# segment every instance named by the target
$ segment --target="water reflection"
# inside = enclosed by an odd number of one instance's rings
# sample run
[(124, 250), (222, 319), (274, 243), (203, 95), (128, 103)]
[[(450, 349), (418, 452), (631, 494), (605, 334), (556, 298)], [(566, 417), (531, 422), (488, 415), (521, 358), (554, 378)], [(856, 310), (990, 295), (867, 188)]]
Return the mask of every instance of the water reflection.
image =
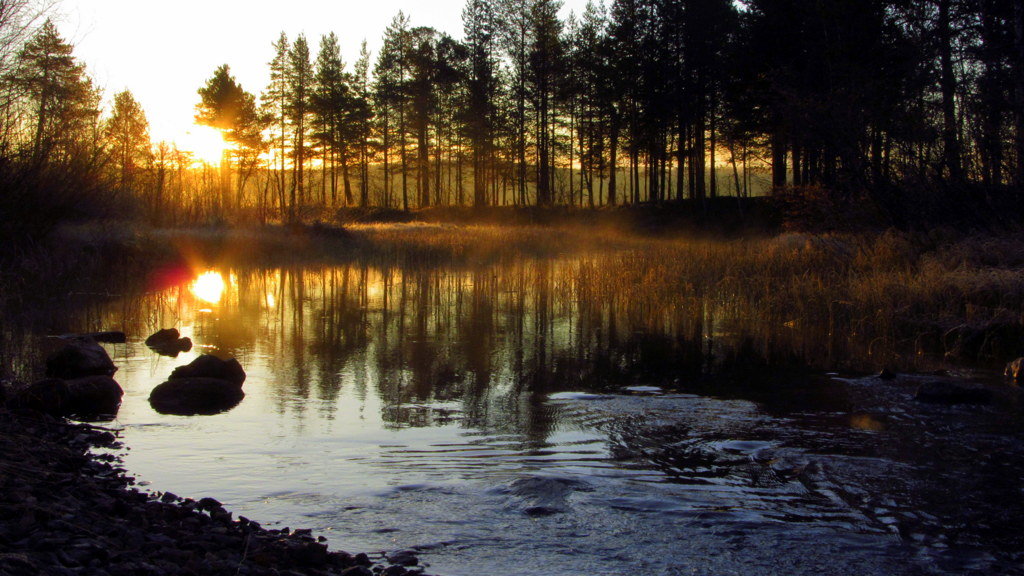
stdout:
[[(493, 574), (514, 563), (521, 574), (627, 572), (643, 565), (646, 573), (891, 573), (895, 561), (958, 574), (978, 557), (994, 553), (998, 560), (977, 565), (1002, 567), (1016, 560), (1022, 537), (1014, 535), (1006, 544), (960, 544), (983, 533), (966, 519), (983, 513), (1004, 539), (1021, 508), (987, 500), (1010, 501), (1020, 482), (1000, 466), (1023, 463), (1019, 406), (952, 412), (914, 405), (898, 383), (821, 382), (793, 368), (830, 366), (861, 353), (832, 325), (819, 330), (787, 318), (785, 311), (752, 308), (738, 288), (716, 293), (693, 285), (678, 293), (653, 293), (643, 286), (616, 285), (595, 259), (529, 260), (482, 268), (400, 268), (365, 264), (296, 268), (214, 270), (170, 288), (87, 310), (77, 330), (122, 326), (131, 335), (175, 325), (197, 348), (171, 361), (131, 342), (114, 353), (126, 394), (119, 420), (129, 446), (128, 467), (164, 491), (222, 498), (242, 515), (329, 531), (344, 526), (339, 546), (354, 549), (423, 545), (456, 575), (458, 566)], [(245, 401), (226, 414), (199, 419), (155, 414), (144, 399), (173, 367), (206, 352), (238, 358), (248, 373)], [(971, 515), (948, 506), (972, 492)], [(967, 450), (979, 442), (989, 447), (984, 455)], [(945, 533), (969, 525), (954, 538)]]
[(218, 304), (222, 298), (226, 285), (222, 276), (219, 272), (213, 271), (208, 271), (199, 275), (190, 285), (190, 292), (199, 300), (211, 304)]
[(158, 326), (189, 322), (196, 343), (228, 356), (267, 358), (275, 396), (283, 405), (295, 398), (319, 400), (329, 413), (344, 385), (373, 389), (387, 407), (385, 417), (396, 425), (413, 426), (435, 421), (414, 410), (395, 407), (460, 400), (468, 424), (526, 431), (539, 442), (551, 423), (536, 406), (547, 394), (567, 390), (603, 390), (638, 384), (691, 388), (703, 386), (713, 376), (766, 378), (769, 365), (777, 368), (808, 353), (800, 347), (816, 340), (779, 342), (786, 334), (757, 334), (759, 319), (753, 315), (739, 317), (728, 303), (685, 295), (671, 301), (652, 299), (641, 290), (626, 286), (612, 294), (596, 294), (595, 263), (584, 260), (543, 260), (475, 270), (385, 268), (363, 265), (311, 269), (225, 270), (204, 272), (183, 289), (174, 289), (141, 299), (142, 316), (159, 320)]

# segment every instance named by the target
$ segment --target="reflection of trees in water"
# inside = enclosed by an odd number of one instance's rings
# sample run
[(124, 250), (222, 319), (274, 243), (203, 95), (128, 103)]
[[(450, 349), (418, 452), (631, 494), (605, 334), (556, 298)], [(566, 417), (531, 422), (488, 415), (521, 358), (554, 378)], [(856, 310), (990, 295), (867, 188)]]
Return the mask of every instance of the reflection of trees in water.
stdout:
[(742, 308), (735, 303), (745, 299), (735, 290), (723, 294), (691, 285), (682, 294), (648, 290), (646, 285), (619, 285), (603, 271), (600, 257), (568, 260), (522, 260), (473, 269), (401, 268), (355, 264), (335, 267), (233, 270), (222, 300), (207, 313), (179, 287), (132, 302), (131, 319), (144, 325), (138, 332), (180, 324), (182, 318), (196, 317), (193, 331), (199, 342), (244, 360), (249, 353), (267, 359), (269, 387), (281, 411), (310, 409), (295, 399), (314, 399), (318, 408), (333, 415), (341, 392), (348, 387), (361, 402), (370, 395), (381, 398), (387, 418), (405, 426), (437, 419), (396, 407), (458, 400), (467, 425), (526, 433), (531, 440), (543, 441), (552, 422), (546, 410), (540, 409), (547, 394), (563, 390), (610, 389), (629, 384), (691, 385), (719, 372), (742, 377), (776, 362), (813, 353), (813, 342), (827, 343), (813, 334), (782, 326), (783, 311)]

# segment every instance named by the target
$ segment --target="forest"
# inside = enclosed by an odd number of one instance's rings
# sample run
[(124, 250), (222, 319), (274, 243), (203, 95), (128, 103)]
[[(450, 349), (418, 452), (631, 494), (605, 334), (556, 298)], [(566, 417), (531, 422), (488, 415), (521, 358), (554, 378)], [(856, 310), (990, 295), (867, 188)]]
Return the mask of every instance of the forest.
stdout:
[(905, 225), (916, 218), (1002, 213), (1017, 200), (1024, 180), (1024, 10), (1019, 1), (968, 0), (614, 0), (609, 6), (591, 2), (583, 13), (562, 17), (558, 0), (466, 0), (461, 39), (396, 14), (376, 55), (365, 47), (348, 66), (334, 34), (311, 40), (301, 34), (268, 39), (269, 86), (242, 87), (224, 63), (197, 89), (195, 122), (220, 130), (228, 145), (219, 164), (211, 166), (170, 142), (152, 142), (145, 112), (129, 90), (114, 94), (110, 108), (71, 46), (31, 0), (0, 0), (0, 207), (4, 240), (34, 238), (66, 219), (134, 218), (162, 226), (221, 222), (286, 223), (332, 220), (338, 209), (355, 207), (407, 211), (442, 206), (561, 206), (583, 208), (629, 204), (687, 203), (699, 209), (720, 196), (786, 198), (816, 210), (841, 211), (864, 206), (884, 225)]

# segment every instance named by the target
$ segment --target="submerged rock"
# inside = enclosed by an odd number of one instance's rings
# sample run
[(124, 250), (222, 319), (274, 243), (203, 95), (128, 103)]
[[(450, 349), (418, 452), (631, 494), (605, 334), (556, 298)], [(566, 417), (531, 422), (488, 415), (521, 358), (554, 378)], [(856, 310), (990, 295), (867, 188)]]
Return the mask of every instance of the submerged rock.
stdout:
[(161, 329), (148, 337), (145, 341), (146, 345), (155, 348), (168, 345), (176, 341), (180, 338), (180, 334), (178, 330), (174, 328), (167, 329)]
[(1024, 357), (1016, 359), (1009, 363), (1007, 365), (1004, 372), (1005, 377), (1009, 379), (1013, 383), (1019, 386), (1024, 385)]
[(244, 396), (240, 383), (235, 383), (224, 379), (204, 377), (185, 377), (177, 376), (159, 385), (151, 393), (149, 401), (154, 410), (162, 414), (185, 415), (212, 415), (226, 411), (236, 406)]
[(521, 512), (527, 516), (536, 517), (547, 516), (566, 512), (569, 508), (569, 498), (575, 492), (588, 492), (593, 489), (590, 485), (582, 481), (569, 478), (544, 476), (530, 476), (516, 479), (507, 486), (507, 493), (521, 501)]
[(237, 385), (236, 387), (241, 387), (245, 380), (246, 374), (236, 359), (223, 360), (212, 355), (202, 355), (189, 364), (175, 368), (170, 375), (169, 380), (188, 378), (209, 378), (226, 380)]
[(991, 391), (981, 388), (966, 387), (948, 382), (939, 381), (924, 383), (918, 388), (914, 398), (918, 401), (927, 403), (953, 405), (958, 404), (983, 404), (989, 402), (993, 395)]
[(46, 375), (53, 378), (70, 379), (99, 375), (110, 376), (117, 370), (108, 354), (99, 344), (91, 340), (70, 341), (62, 348), (46, 359)]

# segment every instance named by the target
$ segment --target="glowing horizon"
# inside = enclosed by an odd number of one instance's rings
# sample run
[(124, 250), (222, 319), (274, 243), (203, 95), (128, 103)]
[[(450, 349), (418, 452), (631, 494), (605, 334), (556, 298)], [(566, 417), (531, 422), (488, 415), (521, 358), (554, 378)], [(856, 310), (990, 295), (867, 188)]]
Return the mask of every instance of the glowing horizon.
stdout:
[[(333, 31), (340, 37), (343, 58), (350, 68), (356, 60), (364, 38), (374, 60), (386, 28), (400, 9), (411, 18), (411, 26), (430, 26), (462, 39), (461, 12), (466, 0), (436, 0), (427, 4), (395, 0), (381, 0), (371, 3), (332, 2), (325, 0), (293, 0), (283, 9), (279, 2), (226, 0), (217, 2), (182, 0), (173, 4), (135, 2), (131, 0), (63, 0), (58, 9), (61, 15), (54, 19), (65, 38), (75, 46), (75, 56), (85, 63), (91, 77), (104, 91), (104, 105), (108, 112), (114, 93), (130, 89), (148, 117), (152, 142), (176, 143), (182, 151), (194, 128), (195, 107), (199, 99), (197, 92), (218, 66), (226, 63), (243, 88), (258, 97), (269, 82), (268, 62), (273, 58), (271, 45), (284, 30), (291, 39), (305, 32), (315, 59), (321, 36)], [(564, 16), (572, 9), (581, 14), (587, 0), (565, 0)]]

